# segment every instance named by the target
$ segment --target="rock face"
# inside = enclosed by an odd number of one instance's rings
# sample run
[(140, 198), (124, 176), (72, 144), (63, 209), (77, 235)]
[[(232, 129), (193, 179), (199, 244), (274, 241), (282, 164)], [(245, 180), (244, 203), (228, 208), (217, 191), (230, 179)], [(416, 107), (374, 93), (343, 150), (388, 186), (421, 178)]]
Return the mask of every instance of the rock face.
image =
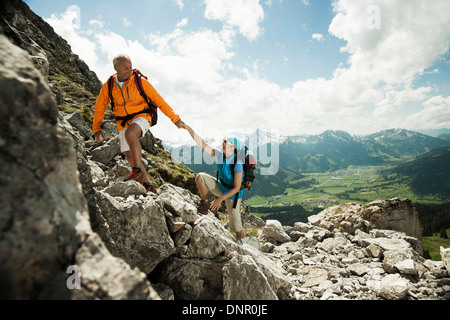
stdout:
[(18, 298), (39, 297), (48, 282), (60, 282), (57, 294), (64, 290), (64, 266), (71, 263), (77, 247), (86, 239), (90, 228), (86, 215), (86, 210), (82, 210), (84, 202), (77, 176), (76, 163), (70, 141), (57, 126), (57, 109), (48, 89), (24, 52), (10, 43), (5, 37), (1, 35), (0, 42), (0, 103), (1, 107), (0, 152), (1, 169), (0, 180), (2, 191), (0, 195), (2, 204), (7, 204), (0, 207), (1, 227), (0, 244), (1, 266), (0, 276), (3, 282), (11, 282), (18, 285), (10, 286), (5, 295)]
[[(369, 228), (388, 229), (404, 232), (409, 236), (422, 240), (422, 230), (418, 215), (410, 200), (401, 200), (396, 198), (391, 200), (381, 201), (382, 200), (374, 201), (364, 206), (353, 203), (331, 207), (321, 212), (317, 217), (317, 221), (328, 221), (351, 233), (358, 229), (366, 232)], [(309, 218), (314, 220), (314, 217)]]
[[(71, 138), (58, 125), (58, 111), (51, 94), (41, 75), (33, 66), (26, 53), (9, 42), (4, 36), (0, 34), (0, 126), (0, 183), (1, 187), (0, 198), (2, 205), (0, 209), (0, 267), (1, 297), (9, 299), (68, 299), (72, 298), (113, 299), (136, 299), (159, 298), (141, 270), (133, 270), (120, 259), (112, 256), (91, 228), (85, 199), (81, 189), (77, 167), (77, 161)], [(76, 265), (83, 276), (79, 280), (79, 290), (70, 286), (67, 270)]]
[(107, 242), (107, 245), (112, 253), (122, 258), (126, 261), (133, 267), (137, 267), (144, 272), (148, 274), (162, 261), (169, 257), (175, 250), (174, 242), (170, 236), (163, 207), (156, 197), (147, 197), (141, 201), (129, 201), (123, 201), (117, 200), (106, 193), (100, 192), (97, 194), (98, 204), (109, 230), (109, 235), (113, 241)]
[[(185, 169), (173, 163), (150, 132), (143, 139), (143, 162), (158, 187), (158, 195), (146, 194), (138, 182), (123, 182), (130, 168), (118, 151), (118, 142), (113, 130), (103, 145), (87, 140), (91, 134), (88, 124), (78, 115), (59, 112), (53, 96), (41, 72), (37, 71), (32, 57), (0, 35), (0, 201), (0, 294), (2, 298), (29, 299), (217, 299), (243, 300), (250, 299), (359, 299), (388, 300), (450, 299), (449, 249), (440, 249), (444, 261), (436, 262), (422, 258), (421, 230), (417, 215), (409, 200), (393, 199), (373, 202), (366, 206), (346, 204), (330, 208), (308, 219), (308, 223), (297, 222), (294, 227), (285, 227), (275, 220), (265, 222), (255, 217), (246, 220), (252, 227), (259, 229), (258, 236), (238, 243), (226, 227), (227, 223), (218, 219), (212, 211), (201, 215), (196, 208), (200, 200), (192, 186), (174, 173)], [(3, 2), (2, 6), (17, 6), (23, 13), (23, 4), (12, 0)], [(17, 28), (20, 14), (13, 19)], [(53, 62), (49, 58), (49, 70)]]

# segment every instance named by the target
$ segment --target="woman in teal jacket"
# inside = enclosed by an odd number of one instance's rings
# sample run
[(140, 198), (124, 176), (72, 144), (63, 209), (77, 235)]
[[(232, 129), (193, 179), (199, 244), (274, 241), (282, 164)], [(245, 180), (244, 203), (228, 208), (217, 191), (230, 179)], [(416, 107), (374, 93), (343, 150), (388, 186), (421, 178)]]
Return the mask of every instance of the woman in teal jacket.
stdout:
[[(229, 218), (230, 226), (231, 230), (235, 232), (238, 241), (246, 237), (242, 224), (240, 212), (240, 206), (242, 201), (243, 191), (241, 187), (243, 180), (244, 173), (243, 166), (243, 159), (238, 159), (237, 154), (241, 147), (240, 141), (234, 137), (225, 138), (222, 142), (222, 150), (214, 149), (193, 131), (185, 122), (183, 128), (187, 130), (198, 145), (212, 156), (217, 158), (218, 179), (206, 173), (199, 173), (196, 177), (196, 182), (199, 192), (201, 200), (198, 210), (201, 213), (207, 213), (209, 209), (214, 210), (218, 210), (223, 202), (225, 202)], [(218, 197), (210, 203), (208, 201), (208, 191)]]

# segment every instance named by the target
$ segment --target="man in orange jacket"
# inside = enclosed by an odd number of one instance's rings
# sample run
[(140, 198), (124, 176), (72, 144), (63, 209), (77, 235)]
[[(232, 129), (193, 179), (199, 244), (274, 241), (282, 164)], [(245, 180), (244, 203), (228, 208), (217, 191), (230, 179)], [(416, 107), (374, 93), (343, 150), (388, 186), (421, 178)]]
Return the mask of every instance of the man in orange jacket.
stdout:
[[(120, 149), (124, 154), (132, 170), (131, 175), (125, 180), (139, 180), (147, 190), (156, 193), (156, 189), (151, 184), (142, 163), (142, 150), (139, 139), (145, 135), (150, 128), (151, 116), (147, 113), (141, 113), (132, 118), (127, 121), (117, 121), (117, 126), (119, 133)], [(147, 103), (140, 94), (134, 80), (134, 76), (132, 72), (132, 63), (130, 57), (121, 53), (113, 59), (114, 68), (117, 72), (113, 79), (114, 83), (111, 93), (114, 101), (114, 113), (116, 117), (125, 117), (129, 115), (141, 112), (148, 107)], [(104, 136), (101, 130), (101, 125), (105, 115), (105, 110), (111, 100), (109, 93), (108, 82), (105, 82), (99, 94), (95, 107), (93, 126), (92, 126), (95, 138), (99, 142), (104, 141)], [(146, 79), (141, 78), (144, 92), (153, 102), (179, 129), (184, 127), (184, 123), (180, 118), (158, 93)]]

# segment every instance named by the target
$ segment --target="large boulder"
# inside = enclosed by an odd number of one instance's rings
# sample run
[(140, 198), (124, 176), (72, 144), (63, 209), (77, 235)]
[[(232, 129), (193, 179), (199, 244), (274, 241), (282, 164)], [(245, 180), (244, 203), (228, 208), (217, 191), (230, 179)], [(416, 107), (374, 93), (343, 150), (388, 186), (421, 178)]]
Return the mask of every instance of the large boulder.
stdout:
[(276, 220), (268, 220), (265, 225), (262, 229), (262, 233), (261, 238), (266, 240), (267, 241), (277, 243), (283, 243), (287, 242), (292, 241), (291, 237), (285, 232), (280, 222)]
[(229, 300), (277, 300), (278, 298), (264, 273), (254, 260), (251, 255), (240, 255), (236, 254), (223, 268), (224, 299)]
[(402, 200), (395, 198), (394, 199), (374, 201), (364, 206), (354, 203), (343, 204), (331, 207), (326, 209), (314, 216), (307, 218), (313, 224), (319, 224), (325, 222), (330, 222), (335, 226), (342, 230), (351, 234), (355, 234), (356, 229), (367, 232), (373, 229), (382, 229), (393, 230), (403, 232), (408, 236), (413, 237), (421, 241), (422, 237), (422, 229), (417, 212), (409, 199)]
[(144, 300), (148, 299), (155, 300), (161, 300), (156, 291), (149, 285), (146, 275), (137, 268), (133, 269), (121, 259), (112, 256), (108, 251), (99, 236), (94, 232), (83, 244), (76, 254), (76, 266), (79, 267), (81, 289), (73, 291), (74, 299), (84, 299), (121, 300), (123, 299)]
[(190, 300), (223, 300), (223, 281), (222, 270), (224, 265), (224, 261), (216, 261), (172, 256), (158, 266), (158, 282), (165, 284), (174, 290), (175, 295), (175, 299)]
[(380, 280), (374, 284), (373, 289), (378, 295), (388, 300), (402, 300), (407, 296), (408, 292), (408, 288), (409, 280), (403, 278), (398, 274), (394, 274), (390, 275), (387, 275)]
[(412, 204), (411, 200), (407, 199), (401, 200), (397, 198), (388, 200), (380, 201), (374, 201), (363, 207), (361, 213), (362, 217), (370, 222), (372, 227), (378, 229), (382, 229), (393, 230), (403, 232), (407, 235), (415, 238), (421, 241), (422, 239), (422, 228), (420, 223), (419, 216), (417, 212)]
[(229, 231), (225, 230), (218, 220), (209, 216), (203, 216), (195, 222), (188, 245), (188, 256), (193, 258), (206, 259), (222, 259), (227, 258), (232, 251), (242, 252), (241, 247), (237, 244)]
[(175, 252), (175, 245), (170, 235), (167, 225), (163, 206), (158, 198), (150, 196), (143, 197), (136, 201), (133, 196), (130, 199), (121, 197), (112, 197), (107, 192), (98, 191), (97, 196), (97, 201), (101, 214), (104, 218), (109, 230), (110, 240), (106, 242), (106, 245), (113, 254), (123, 259), (132, 267), (137, 267), (142, 271), (147, 274), (151, 273), (156, 266)]

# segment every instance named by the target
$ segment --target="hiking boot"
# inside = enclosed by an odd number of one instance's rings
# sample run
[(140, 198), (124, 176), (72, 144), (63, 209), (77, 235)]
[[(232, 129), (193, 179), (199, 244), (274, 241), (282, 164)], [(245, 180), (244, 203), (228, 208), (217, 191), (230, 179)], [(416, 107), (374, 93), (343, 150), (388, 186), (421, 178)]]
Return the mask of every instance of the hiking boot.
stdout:
[(145, 188), (147, 192), (147, 193), (151, 191), (152, 193), (157, 194), (157, 189), (149, 182), (145, 182), (143, 185)]
[(139, 179), (142, 175), (143, 173), (141, 168), (139, 167), (133, 167), (133, 170), (129, 176), (129, 177), (124, 180), (125, 181), (135, 180)]
[(200, 204), (197, 208), (198, 212), (202, 214), (207, 214), (210, 206), (209, 201), (205, 200), (201, 200)]

